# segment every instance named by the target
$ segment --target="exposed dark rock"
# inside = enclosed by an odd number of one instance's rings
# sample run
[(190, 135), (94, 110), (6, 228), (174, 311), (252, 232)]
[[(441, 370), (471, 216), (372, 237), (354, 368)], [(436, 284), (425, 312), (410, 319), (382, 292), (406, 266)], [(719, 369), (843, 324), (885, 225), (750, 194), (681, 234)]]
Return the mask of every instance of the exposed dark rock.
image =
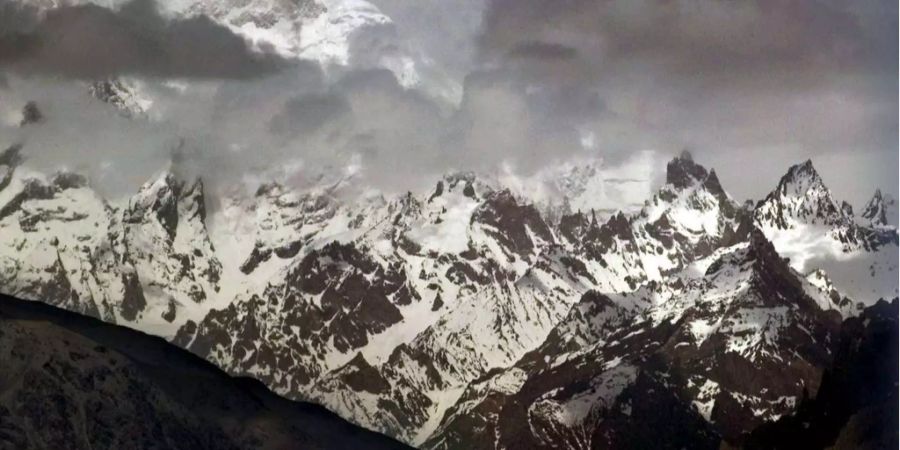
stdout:
[(440, 294), (437, 294), (434, 299), (432, 304), (431, 311), (438, 311), (444, 304)]
[(174, 299), (170, 299), (167, 306), (167, 310), (162, 314), (162, 318), (168, 322), (173, 322), (176, 317), (176, 305)]
[(1, 152), (0, 153), (0, 166), (5, 165), (13, 168), (21, 164), (23, 160), (21, 154), (22, 144), (15, 144), (10, 146)]
[(388, 381), (383, 378), (378, 370), (371, 366), (365, 359), (361, 353), (357, 353), (355, 357), (343, 367), (338, 370), (339, 376), (345, 383), (349, 387), (357, 391), (363, 391), (375, 394), (382, 393), (390, 389), (390, 385)]
[(139, 279), (136, 273), (132, 272), (127, 272), (122, 275), (122, 281), (124, 289), (123, 300), (121, 307), (121, 313), (123, 318), (130, 321), (134, 321), (142, 310), (143, 311), (147, 304)]
[[(287, 259), (292, 258), (298, 254), (303, 245), (302, 239), (297, 241), (291, 242), (275, 249), (274, 252), (276, 256), (283, 259)], [(248, 267), (249, 271), (244, 273), (248, 273), (252, 272), (252, 268)], [(256, 251), (255, 247), (253, 251)]]
[(79, 188), (87, 186), (87, 179), (81, 175), (69, 172), (60, 172), (55, 174), (51, 182), (56, 188), (62, 190)]
[(888, 219), (888, 207), (895, 206), (893, 200), (885, 197), (882, 193), (880, 189), (877, 188), (873, 196), (865, 205), (861, 217), (867, 220), (874, 225), (887, 225), (890, 223)]
[(435, 189), (433, 193), (429, 198), (428, 200), (429, 202), (434, 199), (441, 196), (442, 195), (444, 190), (444, 186), (443, 181), (438, 181), (436, 185)]
[(247, 259), (241, 264), (239, 269), (246, 274), (250, 274), (262, 263), (266, 261), (271, 257), (272, 251), (271, 249), (263, 248), (261, 243), (257, 242)]
[(474, 187), (471, 182), (470, 182), (465, 185), (463, 192), (463, 195), (470, 198), (476, 198), (476, 193)]
[(821, 449), (893, 449), (898, 447), (898, 364), (898, 302), (895, 298), (890, 304), (882, 301), (864, 311), (860, 317), (848, 319), (843, 323), (832, 367), (823, 375), (821, 386), (815, 393), (815, 398), (805, 397), (796, 413), (755, 429), (748, 436), (744, 447), (748, 449), (794, 449), (798, 448)]
[(637, 378), (634, 384), (628, 387), (617, 400), (608, 417), (601, 421), (593, 432), (592, 441), (593, 448), (620, 449), (703, 449), (714, 450), (719, 448), (720, 437), (713, 427), (670, 388), (672, 381), (667, 373), (650, 370), (644, 370)]
[(507, 189), (492, 195), (476, 210), (472, 220), (488, 225), (495, 229), (486, 231), (502, 243), (507, 248), (523, 257), (531, 254), (536, 244), (529, 235), (528, 230), (536, 236), (546, 242), (554, 242), (552, 233), (535, 207), (529, 204), (520, 204)]
[(573, 244), (579, 244), (583, 239), (590, 224), (590, 222), (585, 214), (581, 212), (574, 213), (576, 214), (563, 215), (560, 219), (558, 227), (560, 233), (564, 239)]
[(173, 448), (220, 449), (277, 449), (300, 448), (342, 449), (372, 448), (377, 449), (406, 447), (381, 435), (352, 426), (320, 406), (292, 402), (279, 398), (256, 381), (230, 377), (210, 364), (157, 338), (33, 302), (26, 302), (0, 296), (0, 381), (0, 448), (55, 448), (78, 449), (113, 448), (148, 449)]
[(25, 183), (24, 189), (10, 200), (7, 204), (0, 208), (0, 220), (10, 215), (19, 209), (24, 201), (34, 199), (49, 199), (53, 197), (54, 192), (54, 188), (46, 185), (35, 179), (28, 179)]
[(24, 126), (38, 123), (43, 122), (44, 116), (34, 101), (30, 101), (23, 107), (22, 114), (22, 118), (20, 122), (20, 126)]
[(678, 189), (682, 189), (688, 187), (697, 182), (705, 180), (708, 174), (706, 169), (693, 161), (691, 154), (687, 151), (683, 151), (681, 155), (668, 163), (666, 175), (666, 182)]
[(841, 205), (841, 209), (843, 213), (847, 216), (852, 216), (854, 215), (852, 206), (847, 202), (843, 201)]
[(89, 87), (89, 91), (92, 96), (98, 100), (114, 107), (121, 116), (128, 118), (133, 118), (141, 115), (145, 112), (140, 104), (135, 100), (133, 90), (120, 80), (113, 78), (93, 82)]

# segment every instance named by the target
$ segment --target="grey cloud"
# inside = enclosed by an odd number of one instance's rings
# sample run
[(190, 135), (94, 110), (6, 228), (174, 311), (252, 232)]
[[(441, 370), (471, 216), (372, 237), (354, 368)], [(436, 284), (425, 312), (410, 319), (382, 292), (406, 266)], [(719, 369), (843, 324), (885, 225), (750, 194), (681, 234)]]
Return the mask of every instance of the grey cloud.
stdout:
[(350, 113), (350, 107), (347, 101), (342, 96), (334, 94), (309, 94), (296, 97), (286, 102), (283, 110), (271, 118), (269, 125), (270, 130), (277, 135), (295, 136), (299, 134), (312, 133)]
[[(502, 68), (532, 91), (558, 94), (537, 103), (569, 121), (594, 132), (603, 153), (631, 152), (645, 147), (674, 152), (686, 146), (717, 161), (740, 161), (743, 155), (786, 150), (802, 159), (836, 161), (834, 155), (854, 151), (862, 157), (889, 163), (897, 159), (897, 3), (887, 0), (799, 2), (776, 0), (729, 1), (725, 0), (672, 1), (654, 0), (572, 0), (555, 3), (537, 0), (490, 0), (478, 39), (478, 53), (481, 63)], [(738, 196), (756, 196), (763, 194), (752, 183), (738, 183)], [(849, 190), (860, 181), (847, 177), (834, 180), (837, 190)], [(896, 176), (888, 179), (881, 170), (875, 183), (887, 186), (896, 184)], [(579, 101), (595, 95), (596, 103)]]
[(578, 49), (584, 56), (584, 62), (599, 69), (623, 62), (644, 61), (671, 72), (694, 76), (711, 72), (750, 76), (765, 71), (787, 71), (810, 68), (849, 70), (858, 65), (891, 65), (889, 55), (896, 42), (888, 33), (891, 18), (886, 25), (883, 18), (892, 16), (896, 25), (896, 2), (883, 1), (851, 2), (834, 1), (800, 2), (777, 0), (758, 0), (743, 2), (712, 0), (681, 2), (654, 0), (610, 1), (576, 0), (561, 2), (546, 2), (538, 0), (492, 0), (487, 13), (479, 43), (484, 56), (507, 53), (526, 44), (541, 43), (546, 49), (552, 46)]
[(115, 11), (90, 4), (55, 8), (40, 16), (27, 6), (18, 6), (7, 0), (0, 0), (0, 24), (9, 25), (0, 28), (0, 66), (26, 74), (58, 75), (82, 79), (95, 79), (123, 75), (138, 75), (156, 77), (243, 79), (272, 73), (292, 64), (273, 54), (253, 52), (242, 38), (204, 16), (197, 16), (181, 19), (168, 19), (160, 15), (154, 0), (133, 0)]
[[(10, 73), (10, 84), (19, 104), (35, 98), (48, 115), (47, 123), (31, 129), (5, 132), (25, 134), (27, 156), (36, 164), (85, 164), (109, 161), (122, 170), (95, 170), (106, 186), (120, 186), (148, 176), (176, 154), (183, 171), (208, 177), (210, 188), (247, 178), (264, 181), (283, 175), (303, 184), (303, 172), (358, 167), (359, 184), (395, 191), (430, 185), (436, 175), (451, 170), (489, 171), (506, 164), (524, 176), (549, 164), (589, 153), (614, 163), (647, 148), (673, 153), (689, 146), (699, 161), (717, 166), (727, 188), (739, 198), (759, 197), (774, 184), (757, 182), (762, 175), (777, 178), (789, 163), (812, 157), (823, 173), (835, 174), (858, 154), (860, 177), (830, 175), (829, 184), (858, 204), (857, 193), (896, 184), (896, 157), (897, 108), (894, 78), (896, 47), (896, 5), (869, 0), (845, 5), (825, 1), (819, 9), (802, 4), (763, 0), (744, 2), (702, 0), (694, 2), (497, 0), (489, 3), (481, 26), (481, 0), (456, 2), (375, 0), (396, 22), (363, 30), (352, 38), (350, 67), (323, 72), (313, 63), (292, 62), (291, 70), (230, 74), (191, 81), (185, 90), (166, 85), (157, 66), (144, 88), (153, 101), (153, 121), (124, 123), (84, 97), (84, 85), (60, 79), (51, 96), (42, 81)], [(393, 74), (381, 68), (389, 58), (419, 52), (428, 58), (417, 59), (417, 70), (458, 77), (463, 92), (459, 104), (446, 105), (429, 95), (429, 76), (417, 87), (405, 89)], [(107, 136), (76, 136), (66, 129), (116, 129)], [(149, 30), (172, 30), (172, 20), (141, 22)], [(113, 16), (155, 17), (138, 11), (114, 11)], [(745, 158), (769, 162), (747, 170)], [(589, 134), (596, 147), (585, 150), (581, 138)], [(214, 43), (199, 39), (197, 47), (215, 47)], [(115, 185), (110, 177), (128, 178)]]
[(451, 76), (461, 78), (471, 71), (475, 52), (475, 37), (479, 31), (485, 6), (483, 0), (419, 0), (415, 1), (403, 0), (373, 0), (372, 2), (393, 19), (396, 33), (409, 41), (412, 54), (424, 56), (438, 64), (441, 71), (447, 72)]
[(571, 47), (559, 44), (549, 43), (537, 41), (527, 41), (518, 43), (510, 50), (509, 55), (516, 58), (535, 58), (547, 60), (565, 60), (573, 58), (577, 56), (577, 50)]

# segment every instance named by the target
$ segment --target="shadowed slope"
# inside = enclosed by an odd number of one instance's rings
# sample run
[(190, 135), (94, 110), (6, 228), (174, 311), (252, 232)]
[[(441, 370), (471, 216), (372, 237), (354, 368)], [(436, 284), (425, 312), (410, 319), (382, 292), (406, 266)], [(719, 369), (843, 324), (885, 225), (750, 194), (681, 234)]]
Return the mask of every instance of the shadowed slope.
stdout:
[(386, 437), (355, 427), (320, 406), (289, 401), (275, 395), (257, 381), (230, 377), (209, 363), (158, 338), (42, 304), (0, 296), (0, 448), (264, 448), (385, 449), (406, 447)]

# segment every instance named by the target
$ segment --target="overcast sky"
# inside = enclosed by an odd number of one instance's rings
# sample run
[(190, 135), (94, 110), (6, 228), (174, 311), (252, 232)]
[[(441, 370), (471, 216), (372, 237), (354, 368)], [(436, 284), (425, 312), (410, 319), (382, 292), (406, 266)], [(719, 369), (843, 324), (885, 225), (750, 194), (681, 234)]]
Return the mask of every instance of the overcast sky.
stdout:
[[(599, 156), (615, 165), (644, 150), (655, 150), (663, 167), (667, 158), (687, 147), (699, 162), (715, 168), (727, 189), (738, 199), (759, 198), (772, 189), (789, 165), (811, 158), (837, 196), (859, 207), (877, 186), (897, 196), (898, 185), (897, 1), (893, 0), (828, 1), (514, 0), (371, 0), (395, 23), (356, 32), (351, 41), (349, 65), (337, 71), (251, 45), (227, 28), (202, 15), (185, 18), (159, 13), (152, 0), (118, 1), (115, 10), (94, 6), (65, 7), (42, 15), (14, 0), (0, 0), (0, 144), (24, 140), (31, 163), (86, 171), (112, 191), (135, 185), (176, 154), (183, 170), (223, 181), (293, 175), (292, 168), (322, 168), (358, 174), (369, 185), (388, 190), (412, 189), (429, 183), (438, 173), (459, 169), (490, 171), (502, 165), (524, 175), (575, 157)], [(123, 119), (82, 95), (87, 81), (118, 76), (133, 78), (154, 102), (149, 120)], [(378, 66), (391, 51), (413, 57), (422, 81), (410, 87), (399, 83), (394, 73)], [(48, 120), (39, 127), (18, 128), (14, 115), (29, 100), (37, 101)]]

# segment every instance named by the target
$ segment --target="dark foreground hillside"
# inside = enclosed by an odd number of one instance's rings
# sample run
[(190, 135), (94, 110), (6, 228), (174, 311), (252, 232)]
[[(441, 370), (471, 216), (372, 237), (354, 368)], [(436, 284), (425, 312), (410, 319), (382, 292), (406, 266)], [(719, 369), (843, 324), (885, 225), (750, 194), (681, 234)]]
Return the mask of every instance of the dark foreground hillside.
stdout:
[(746, 448), (751, 449), (898, 449), (898, 443), (898, 361), (898, 299), (890, 303), (882, 301), (866, 309), (860, 317), (848, 319), (843, 324), (833, 366), (824, 374), (821, 386), (815, 398), (804, 400), (799, 406), (797, 413), (756, 429), (747, 440)]
[(289, 401), (277, 396), (256, 381), (230, 377), (207, 362), (158, 338), (38, 303), (0, 296), (0, 449), (46, 448), (51, 449), (223, 449), (261, 448), (270, 449), (391, 449), (405, 446), (384, 436), (353, 426), (320, 406)]

